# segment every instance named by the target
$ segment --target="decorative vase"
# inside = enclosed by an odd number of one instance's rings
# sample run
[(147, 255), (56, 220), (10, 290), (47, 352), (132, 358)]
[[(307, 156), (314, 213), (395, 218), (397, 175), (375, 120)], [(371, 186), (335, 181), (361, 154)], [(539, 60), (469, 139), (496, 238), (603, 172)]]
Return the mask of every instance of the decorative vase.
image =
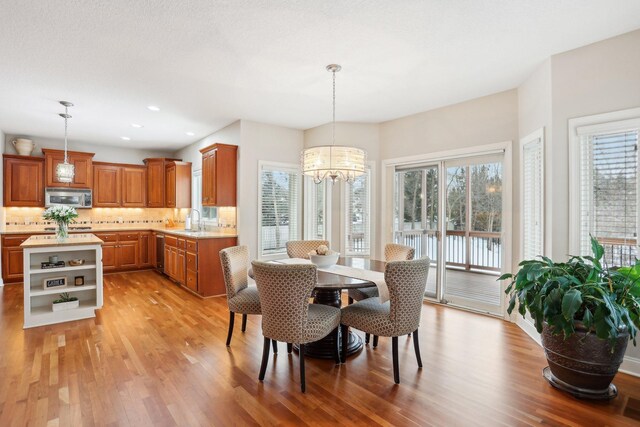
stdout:
[(30, 139), (18, 138), (10, 142), (14, 147), (19, 155), (30, 156), (34, 149), (36, 145)]
[(56, 236), (59, 240), (63, 240), (67, 238), (68, 236), (68, 223), (64, 222), (60, 221), (62, 222), (58, 222), (58, 228), (56, 231)]
[(551, 327), (545, 322), (541, 336), (546, 357), (549, 364), (543, 371), (543, 376), (549, 381), (551, 385), (578, 398), (597, 400), (608, 400), (617, 396), (617, 389), (612, 382), (623, 359), (629, 339), (628, 331), (621, 331), (619, 336), (613, 344), (608, 340), (598, 338), (594, 331), (588, 331), (580, 321), (575, 323), (575, 333), (566, 339), (563, 334), (553, 335)]

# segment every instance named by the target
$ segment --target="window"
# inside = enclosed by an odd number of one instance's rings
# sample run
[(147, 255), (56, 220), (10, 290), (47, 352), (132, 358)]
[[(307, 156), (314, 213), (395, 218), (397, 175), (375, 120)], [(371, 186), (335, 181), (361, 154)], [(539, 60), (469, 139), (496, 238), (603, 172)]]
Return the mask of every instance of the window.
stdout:
[(331, 184), (326, 181), (324, 181), (319, 184), (314, 183), (312, 177), (304, 176), (304, 180), (305, 220), (305, 229), (304, 238), (310, 240), (318, 239), (320, 240), (329, 239), (330, 235), (330, 214)]
[(200, 212), (202, 216), (202, 221), (214, 225), (218, 225), (218, 213), (216, 207), (202, 207), (202, 170), (197, 170), (193, 172), (192, 183), (192, 207)]
[(522, 240), (521, 253), (522, 259), (531, 259), (544, 253), (544, 225), (544, 144), (543, 140), (544, 130), (541, 129), (522, 139), (521, 158), (521, 201), (522, 223)]
[(344, 248), (345, 255), (351, 255), (366, 256), (370, 255), (371, 237), (371, 170), (368, 166), (366, 173), (356, 178), (354, 182), (350, 184), (344, 184), (344, 226), (343, 230)]
[[(596, 237), (605, 248), (605, 260), (609, 266), (631, 265), (637, 256), (638, 218), (637, 193), (638, 189), (638, 139), (640, 124), (640, 115), (630, 119), (594, 124), (586, 123), (580, 127), (580, 119), (572, 120), (572, 156), (573, 164), (571, 192), (575, 194), (572, 199), (572, 209), (574, 216), (574, 232), (572, 236), (573, 250), (578, 249), (580, 254), (590, 254), (590, 236)], [(619, 112), (590, 118), (611, 117), (626, 112)]]
[(260, 226), (259, 231), (259, 247), (261, 256), (280, 255), (286, 253), (286, 242), (290, 240), (299, 240), (301, 236), (300, 228), (301, 204), (301, 176), (297, 165), (260, 162), (259, 167), (259, 193), (258, 214)]

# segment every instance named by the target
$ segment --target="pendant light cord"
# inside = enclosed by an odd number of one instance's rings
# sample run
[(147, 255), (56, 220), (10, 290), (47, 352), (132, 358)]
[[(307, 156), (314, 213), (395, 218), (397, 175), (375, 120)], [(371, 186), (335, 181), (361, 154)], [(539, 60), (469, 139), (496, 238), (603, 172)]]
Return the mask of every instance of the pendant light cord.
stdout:
[(332, 70), (333, 80), (333, 96), (332, 100), (333, 104), (333, 114), (332, 119), (333, 123), (332, 132), (332, 145), (335, 145), (335, 134), (336, 118), (335, 120), (336, 114), (336, 70), (334, 69)]
[(65, 105), (65, 118), (64, 116), (65, 124), (65, 139), (64, 144), (65, 142), (64, 150), (65, 148), (64, 156), (65, 154), (64, 160), (64, 164), (68, 163), (67, 147), (67, 143), (68, 123), (68, 106)]

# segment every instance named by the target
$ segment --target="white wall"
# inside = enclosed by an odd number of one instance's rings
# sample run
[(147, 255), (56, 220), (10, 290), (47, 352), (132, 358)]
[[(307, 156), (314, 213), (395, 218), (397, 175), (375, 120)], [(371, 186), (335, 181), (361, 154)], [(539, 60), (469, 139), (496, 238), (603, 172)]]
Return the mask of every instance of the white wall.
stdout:
[[(336, 145), (344, 145), (357, 147), (363, 149), (367, 152), (367, 159), (374, 164), (374, 176), (372, 190), (373, 215), (372, 220), (374, 230), (371, 243), (372, 257), (380, 259), (381, 253), (375, 238), (379, 235), (379, 204), (380, 172), (380, 139), (379, 124), (337, 122), (335, 131)], [(331, 232), (328, 238), (333, 249), (340, 250), (340, 223), (343, 210), (341, 210), (341, 200), (343, 196), (341, 192), (341, 185), (336, 183), (332, 190), (331, 209)], [(309, 147), (332, 144), (332, 123), (329, 123), (304, 131), (304, 147)]]
[(192, 163), (192, 171), (200, 170), (202, 167), (202, 155), (199, 150), (216, 143), (221, 143), (239, 146), (241, 141), (240, 124), (240, 120), (239, 120), (231, 124), (200, 140), (172, 154), (173, 157), (180, 158), (184, 161)]
[[(68, 150), (73, 151), (91, 152), (95, 154), (93, 160), (97, 161), (134, 164), (143, 164), (143, 159), (150, 157), (170, 157), (173, 152), (164, 150), (142, 150), (134, 148), (118, 147), (91, 144), (75, 141), (68, 141)], [(18, 137), (31, 138), (36, 145), (36, 147), (32, 155), (37, 156), (43, 156), (41, 148), (64, 149), (64, 139), (58, 139), (10, 135), (6, 135), (4, 139), (5, 143), (4, 146), (6, 154), (18, 154), (11, 142), (11, 141)], [(132, 147), (136, 144), (132, 142)]]

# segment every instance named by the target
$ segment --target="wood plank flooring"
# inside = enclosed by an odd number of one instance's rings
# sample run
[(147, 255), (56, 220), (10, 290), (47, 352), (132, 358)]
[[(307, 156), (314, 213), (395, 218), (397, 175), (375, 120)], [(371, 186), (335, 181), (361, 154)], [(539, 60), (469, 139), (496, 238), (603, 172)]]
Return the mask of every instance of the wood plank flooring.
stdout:
[(22, 285), (10, 285), (0, 288), (0, 426), (45, 425), (51, 426), (110, 425), (134, 426), (237, 425), (378, 425), (439, 426), (596, 425), (623, 426), (638, 425), (640, 394), (640, 379), (620, 373), (615, 380), (621, 395), (610, 403), (592, 403), (576, 400), (553, 389), (540, 375), (545, 363), (542, 349), (515, 325), (497, 319), (425, 303), (420, 333), (424, 369), (417, 369), (411, 338), (400, 337), (401, 385), (393, 385), (390, 339), (381, 339), (378, 349), (368, 347), (339, 367), (331, 361), (307, 359), (307, 394), (299, 393), (298, 356), (287, 354), (283, 343), (277, 356), (271, 357), (264, 383), (257, 382), (262, 342), (259, 316), (250, 316), (246, 333), (241, 333), (239, 316), (231, 348), (225, 348), (228, 313), (224, 297), (202, 300), (182, 290), (153, 271), (105, 275), (105, 305), (96, 318), (26, 330), (22, 329)]

